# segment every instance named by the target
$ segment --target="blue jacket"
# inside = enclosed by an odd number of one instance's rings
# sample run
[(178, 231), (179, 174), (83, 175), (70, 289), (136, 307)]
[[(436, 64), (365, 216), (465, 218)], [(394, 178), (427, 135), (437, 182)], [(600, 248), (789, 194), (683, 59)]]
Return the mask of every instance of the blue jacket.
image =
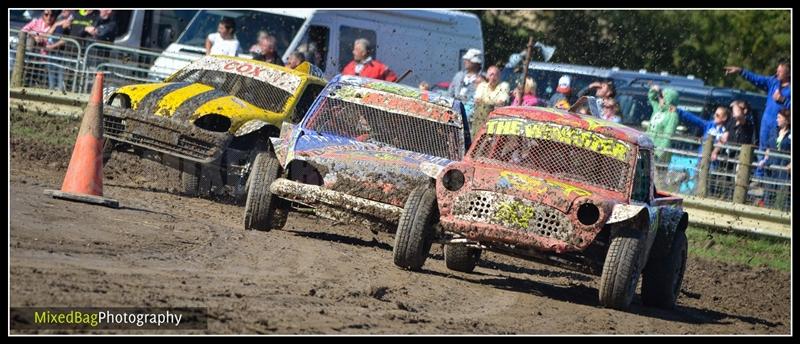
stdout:
[(703, 129), (703, 134), (701, 142), (704, 142), (707, 136), (710, 134), (715, 137), (714, 142), (717, 144), (723, 133), (727, 131), (725, 123), (719, 126), (715, 125), (714, 120), (704, 120), (699, 116), (689, 111), (679, 109), (677, 110), (679, 117), (680, 121), (683, 121)]
[[(781, 89), (781, 83), (775, 75), (768, 77), (759, 75), (747, 70), (742, 69), (741, 74), (743, 77), (756, 87), (767, 92), (766, 97), (766, 103), (760, 123), (759, 142), (759, 149), (766, 149), (769, 145), (768, 138), (770, 130), (777, 125), (776, 120), (778, 112), (782, 109), (789, 109), (791, 105), (791, 98), (790, 87), (788, 86)], [(776, 102), (771, 96), (779, 89), (784, 100), (782, 103)]]

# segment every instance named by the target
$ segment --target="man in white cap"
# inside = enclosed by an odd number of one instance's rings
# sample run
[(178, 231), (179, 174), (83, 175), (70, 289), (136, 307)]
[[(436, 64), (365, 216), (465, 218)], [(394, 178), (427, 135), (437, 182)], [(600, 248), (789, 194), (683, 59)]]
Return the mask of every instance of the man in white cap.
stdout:
[(468, 108), (466, 112), (471, 113), (472, 101), (478, 84), (483, 81), (480, 74), (482, 65), (482, 51), (472, 48), (467, 51), (463, 57), (464, 69), (456, 73), (448, 88), (448, 94), (461, 101)]
[(571, 94), (571, 86), (570, 88), (571, 80), (568, 75), (564, 75), (559, 79), (559, 83), (555, 93), (550, 99), (549, 103), (551, 107), (562, 109), (569, 109), (570, 105), (569, 102), (569, 98)]

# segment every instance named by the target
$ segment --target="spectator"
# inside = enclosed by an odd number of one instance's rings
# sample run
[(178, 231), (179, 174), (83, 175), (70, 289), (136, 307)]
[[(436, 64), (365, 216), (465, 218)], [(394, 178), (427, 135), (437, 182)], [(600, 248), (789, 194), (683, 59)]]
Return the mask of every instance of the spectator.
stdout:
[(509, 83), (500, 81), (500, 69), (496, 66), (490, 66), (487, 70), (487, 81), (479, 84), (476, 89), (474, 96), (475, 107), (472, 115), (470, 119), (470, 125), (474, 134), (478, 129), (482, 127), (489, 114), (495, 107), (505, 105), (509, 97)]
[[(788, 166), (789, 160), (780, 158), (769, 158), (770, 152), (779, 151), (788, 154), (791, 150), (791, 137), (790, 118), (791, 120), (790, 110), (786, 109), (780, 110), (776, 119), (776, 126), (771, 129), (768, 138), (768, 145), (763, 158), (758, 163), (758, 167), (771, 166), (779, 166), (784, 167)], [(771, 170), (766, 174), (772, 178), (788, 179), (788, 172), (777, 170)]]
[(206, 40), (205, 46), (206, 50), (206, 55), (218, 55), (237, 56), (241, 50), (240, 42), (238, 40), (235, 36), (236, 27), (233, 18), (223, 17), (218, 24), (218, 32), (209, 34)]
[[(47, 55), (46, 45), (48, 40), (48, 36), (51, 28), (55, 22), (56, 16), (53, 10), (47, 9), (43, 10), (40, 18), (35, 18), (22, 27), (21, 31), (28, 33), (27, 44), (32, 50), (41, 55)], [(43, 74), (38, 73), (31, 75), (34, 80), (28, 81), (33, 84), (42, 84), (45, 82)], [(29, 57), (40, 61), (47, 60), (46, 56), (43, 58), (38, 56), (36, 57)], [(48, 63), (48, 69), (50, 66)]]
[[(48, 38), (47, 36), (50, 32), (51, 28), (54, 24), (56, 20), (56, 16), (53, 10), (47, 9), (42, 11), (41, 17), (32, 20), (24, 26), (22, 27), (21, 31), (28, 33), (28, 36), (32, 38), (36, 46), (45, 47)], [(46, 54), (43, 50), (41, 53)]]
[[(51, 58), (63, 57), (63, 48), (66, 43), (61, 36), (70, 35), (71, 25), (74, 16), (71, 10), (63, 10), (56, 19), (55, 24), (51, 26), (50, 33), (51, 35), (46, 44), (45, 49)], [(51, 59), (52, 64), (48, 65), (48, 89), (65, 90), (64, 75), (64, 69), (60, 67), (61, 64), (59, 60)]]
[(563, 75), (559, 80), (559, 83), (555, 94), (550, 98), (549, 103), (550, 106), (560, 109), (569, 109), (570, 105), (569, 100), (572, 91), (570, 86), (571, 82), (571, 78), (567, 75)]
[(293, 69), (294, 69), (302, 63), (305, 62), (305, 55), (297, 51), (295, 51), (288, 56), (287, 60), (286, 67)]
[[(257, 42), (248, 51), (254, 55), (252, 59), (274, 64), (281, 64), (280, 56), (277, 51), (276, 46), (277, 39), (270, 35), (265, 31), (259, 31)], [(298, 63), (305, 61), (305, 56), (302, 56), (303, 60)]]
[(577, 113), (582, 115), (591, 116), (591, 111), (588, 104), (586, 103), (580, 104), (576, 111)]
[(791, 105), (790, 80), (790, 63), (786, 61), (778, 64), (775, 75), (769, 77), (756, 74), (752, 72), (736, 66), (726, 66), (725, 69), (726, 74), (738, 73), (755, 86), (767, 92), (767, 99), (760, 123), (760, 130), (758, 138), (759, 149), (764, 150), (769, 146), (768, 138), (770, 130), (776, 126), (776, 118), (779, 111), (783, 109), (789, 109)]
[(514, 91), (514, 97), (511, 104), (517, 106), (540, 106), (540, 100), (536, 96), (536, 82), (530, 77), (526, 77), (525, 81), (524, 90), (517, 88)]
[(80, 9), (76, 12), (72, 21), (71, 26), (70, 35), (77, 37), (85, 37), (89, 34), (85, 32), (85, 28), (92, 26), (98, 17), (98, 12), (93, 10)]
[(353, 60), (346, 65), (342, 71), (343, 75), (354, 75), (393, 82), (397, 80), (397, 75), (383, 63), (372, 57), (374, 50), (371, 44), (367, 39), (359, 38), (354, 42), (353, 51)]
[[(680, 120), (703, 129), (703, 134), (701, 142), (704, 142), (709, 135), (713, 136), (715, 145), (720, 144), (724, 134), (726, 134), (728, 129), (728, 121), (730, 117), (730, 108), (723, 106), (717, 106), (712, 120), (704, 120), (694, 113), (681, 109), (677, 109)], [(715, 147), (711, 154), (711, 161), (716, 160), (719, 151), (719, 147)]]
[(307, 42), (309, 43), (304, 43), (300, 45), (297, 49), (297, 51), (302, 52), (305, 56), (306, 61), (309, 61), (312, 65), (316, 65), (318, 66), (323, 65), (324, 61), (323, 55), (322, 55), (321, 51), (317, 48), (317, 44), (314, 42)]
[(669, 147), (670, 136), (673, 135), (678, 124), (677, 102), (679, 97), (679, 93), (673, 89), (669, 88), (661, 89), (656, 84), (650, 88), (648, 95), (648, 99), (653, 110), (646, 133), (651, 137), (655, 148), (655, 157), (661, 162), (668, 162), (671, 155), (663, 150)]
[(84, 28), (84, 32), (90, 37), (96, 40), (109, 42), (113, 42), (116, 37), (117, 29), (117, 23), (113, 16), (113, 10), (104, 9), (106, 10), (100, 10), (98, 16), (95, 20), (92, 25)]
[(447, 94), (459, 100), (463, 103), (468, 118), (471, 118), (474, 107), (474, 95), (478, 85), (482, 80), (481, 74), (482, 66), (482, 54), (480, 50), (472, 48), (467, 51), (462, 57), (463, 61), (464, 69), (456, 73), (448, 87)]
[(603, 108), (606, 104), (609, 99), (614, 99), (616, 92), (615, 88), (612, 81), (601, 81), (599, 82), (594, 82), (582, 90), (578, 92), (577, 97), (579, 98), (588, 95), (590, 91), (595, 90), (595, 95), (598, 107), (599, 108)]
[(617, 101), (613, 98), (598, 98), (604, 100), (601, 107), (602, 109), (600, 117), (605, 120), (617, 123), (621, 123), (621, 118), (619, 115), (619, 105)]
[(419, 87), (420, 91), (430, 91), (430, 85), (426, 81), (422, 81), (419, 85)]
[[(744, 101), (740, 100), (736, 100), (730, 104), (732, 116), (732, 121), (729, 123), (727, 131), (723, 135), (720, 142), (724, 144), (730, 143), (737, 144), (752, 144), (753, 140), (754, 128), (753, 124), (748, 116), (749, 108), (748, 104)], [(729, 154), (731, 158), (736, 158), (737, 154)]]
[(487, 70), (487, 82), (482, 83), (477, 86), (475, 94), (475, 104), (484, 104), (494, 106), (501, 106), (505, 105), (509, 97), (509, 83), (500, 80), (500, 69), (496, 66), (490, 66)]

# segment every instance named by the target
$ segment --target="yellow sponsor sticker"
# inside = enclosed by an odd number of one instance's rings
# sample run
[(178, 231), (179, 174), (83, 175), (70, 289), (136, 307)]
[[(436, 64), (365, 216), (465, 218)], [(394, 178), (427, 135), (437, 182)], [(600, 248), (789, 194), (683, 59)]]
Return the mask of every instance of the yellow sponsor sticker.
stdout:
[(562, 143), (580, 148), (589, 150), (622, 161), (626, 161), (626, 157), (630, 149), (630, 145), (623, 141), (608, 137), (601, 134), (572, 127), (550, 123), (536, 122), (517, 119), (494, 119), (486, 122), (487, 130), (487, 134), (500, 135), (514, 135), (528, 138), (541, 139)]

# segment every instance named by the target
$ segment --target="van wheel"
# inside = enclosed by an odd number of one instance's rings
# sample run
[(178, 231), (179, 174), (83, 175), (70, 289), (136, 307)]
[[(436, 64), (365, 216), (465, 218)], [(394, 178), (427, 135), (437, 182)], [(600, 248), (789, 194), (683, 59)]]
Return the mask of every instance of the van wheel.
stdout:
[(254, 229), (268, 231), (274, 228), (279, 229), (285, 225), (287, 215), (285, 207), (279, 207), (280, 203), (280, 199), (269, 191), (270, 185), (279, 177), (281, 168), (279, 162), (271, 152), (259, 152), (255, 158), (247, 181), (248, 187), (243, 220), (244, 228), (248, 230)]
[(599, 300), (601, 305), (605, 307), (621, 310), (627, 310), (633, 298), (640, 274), (640, 261), (642, 237), (641, 233), (635, 233), (631, 230), (627, 233), (613, 238), (609, 247), (602, 272), (599, 290)]
[(425, 185), (416, 188), (412, 191), (407, 200), (399, 221), (393, 249), (394, 263), (399, 267), (411, 270), (419, 270), (425, 263), (434, 238), (433, 224), (438, 220), (438, 211), (435, 190), (431, 185)]
[(464, 245), (453, 245), (449, 244), (444, 246), (444, 257), (447, 268), (453, 270), (463, 272), (472, 272), (476, 266), (481, 256), (482, 250)]
[(671, 309), (675, 307), (686, 268), (688, 245), (686, 235), (684, 231), (680, 231), (676, 233), (667, 255), (657, 261), (652, 261), (648, 263), (648, 268), (644, 271), (642, 283), (642, 301), (644, 305), (667, 309)]

